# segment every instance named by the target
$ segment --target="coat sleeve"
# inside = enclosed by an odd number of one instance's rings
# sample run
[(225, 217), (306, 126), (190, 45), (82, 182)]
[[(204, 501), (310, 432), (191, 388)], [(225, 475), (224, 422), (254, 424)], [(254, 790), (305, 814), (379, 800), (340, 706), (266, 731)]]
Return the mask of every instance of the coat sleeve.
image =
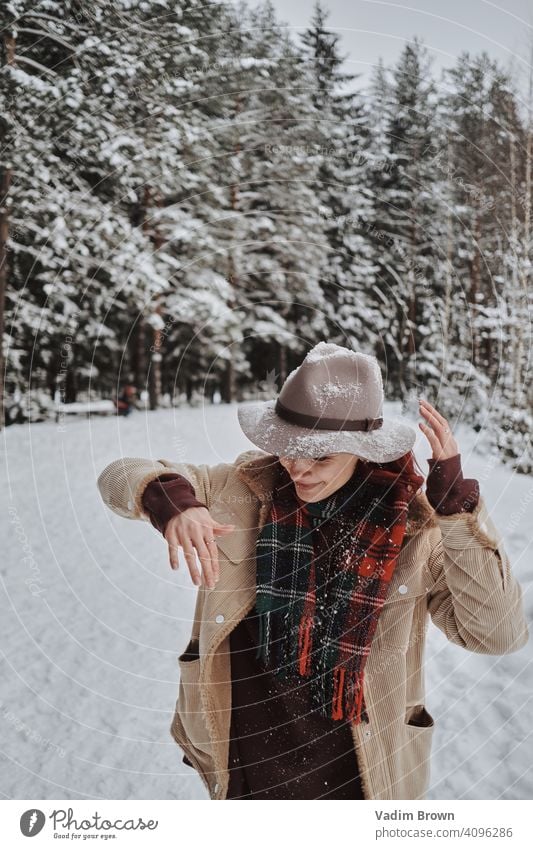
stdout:
[(166, 473), (156, 479), (149, 482), (144, 489), (142, 500), (143, 509), (148, 515), (153, 526), (164, 536), (168, 523), (174, 516), (178, 515), (191, 507), (206, 506), (195, 497), (194, 489), (189, 480), (175, 473)]
[(142, 502), (144, 492), (149, 483), (165, 473), (173, 472), (183, 476), (190, 482), (198, 500), (210, 508), (212, 494), (212, 476), (219, 466), (211, 467), (205, 464), (199, 465), (169, 461), (164, 459), (155, 460), (143, 458), (124, 457), (113, 461), (104, 468), (97, 478), (97, 487), (106, 506), (115, 513), (125, 518), (150, 521), (150, 516)]
[(445, 515), (435, 514), (440, 532), (429, 556), (428, 567), (433, 583), (428, 592), (427, 605), (432, 621), (450, 641), (472, 652), (495, 655), (502, 655), (519, 650), (528, 643), (529, 633), (524, 613), (521, 587), (512, 573), (510, 563), (500, 535), (489, 514), (484, 500), (481, 495), (474, 511)]

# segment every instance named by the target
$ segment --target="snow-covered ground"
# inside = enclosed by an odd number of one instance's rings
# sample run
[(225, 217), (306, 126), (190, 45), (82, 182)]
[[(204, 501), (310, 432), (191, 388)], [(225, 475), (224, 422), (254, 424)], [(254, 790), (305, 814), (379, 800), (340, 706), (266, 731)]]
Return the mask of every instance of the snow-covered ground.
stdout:
[[(2, 598), (0, 670), (0, 714), (2, 734), (2, 774), (0, 792), (7, 798), (207, 799), (205, 788), (193, 770), (182, 763), (182, 754), (168, 733), (178, 689), (178, 656), (188, 642), (195, 591), (184, 562), (176, 573), (169, 568), (166, 542), (149, 523), (128, 521), (111, 513), (100, 500), (95, 478), (107, 463), (121, 456), (162, 457), (208, 463), (233, 460), (240, 451), (252, 447), (238, 426), (236, 404), (136, 413), (124, 419), (67, 420), (62, 428), (53, 423), (13, 426), (5, 430), (2, 524)], [(530, 643), (517, 653), (500, 657), (475, 655), (449, 643), (436, 627), (430, 625), (426, 655), (427, 708), (436, 720), (429, 799), (525, 799), (533, 796), (531, 745), (532, 671)], [(491, 513), (505, 540), (515, 575), (522, 585), (528, 622), (533, 612), (533, 478), (512, 474), (494, 458), (475, 451), (476, 434), (461, 427), (454, 431), (460, 447), (465, 477), (477, 477)], [(431, 449), (419, 430), (415, 453), (426, 475)], [(385, 405), (385, 414), (399, 414), (399, 405)]]

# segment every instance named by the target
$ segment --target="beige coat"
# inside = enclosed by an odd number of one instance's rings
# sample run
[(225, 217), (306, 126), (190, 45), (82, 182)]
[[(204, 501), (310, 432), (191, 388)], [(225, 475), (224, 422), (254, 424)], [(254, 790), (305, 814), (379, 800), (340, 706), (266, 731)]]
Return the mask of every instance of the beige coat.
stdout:
[[(502, 655), (525, 647), (529, 634), (523, 609), (521, 588), (514, 576), (500, 536), (481, 497), (474, 511), (446, 516), (436, 514), (421, 491), (410, 507), (404, 541), (379, 619), (365, 670), (365, 697), (370, 723), (350, 726), (366, 799), (424, 799), (429, 783), (434, 718), (426, 711), (423, 661), (426, 630), (430, 619), (451, 642), (476, 653)], [(255, 541), (267, 517), (272, 486), (272, 457), (257, 449), (241, 453), (233, 463), (220, 463), (212, 466), (137, 458), (120, 458), (104, 468), (97, 481), (104, 503), (117, 514), (127, 518), (150, 521), (142, 507), (142, 493), (149, 482), (164, 472), (174, 471), (186, 476), (216, 521), (235, 524), (235, 531), (218, 539), (220, 580), (213, 590), (199, 586), (191, 640), (199, 640), (199, 657), (185, 660), (179, 655), (180, 681), (171, 734), (200, 775), (212, 799), (226, 799), (229, 778), (228, 759), (231, 712), (231, 675), (229, 633), (255, 604)]]

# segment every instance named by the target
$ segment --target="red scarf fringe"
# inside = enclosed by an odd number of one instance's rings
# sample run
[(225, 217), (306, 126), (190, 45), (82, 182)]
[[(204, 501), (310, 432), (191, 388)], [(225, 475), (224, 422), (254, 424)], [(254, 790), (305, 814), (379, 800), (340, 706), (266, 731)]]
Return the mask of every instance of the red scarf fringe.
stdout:
[(299, 668), (299, 672), (301, 676), (307, 676), (311, 674), (311, 654), (312, 644), (313, 616), (303, 616), (300, 622), (298, 634), (298, 646)]

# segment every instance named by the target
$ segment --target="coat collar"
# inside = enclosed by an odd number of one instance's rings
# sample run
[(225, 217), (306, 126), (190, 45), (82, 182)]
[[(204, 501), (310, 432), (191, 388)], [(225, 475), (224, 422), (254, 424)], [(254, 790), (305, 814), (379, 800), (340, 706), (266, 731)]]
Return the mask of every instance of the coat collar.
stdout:
[[(243, 452), (236, 459), (236, 473), (247, 485), (262, 502), (267, 501), (272, 491), (277, 469), (277, 457), (257, 450)], [(431, 506), (424, 492), (420, 490), (409, 505), (405, 535), (413, 535), (423, 528), (437, 525), (435, 511)]]

